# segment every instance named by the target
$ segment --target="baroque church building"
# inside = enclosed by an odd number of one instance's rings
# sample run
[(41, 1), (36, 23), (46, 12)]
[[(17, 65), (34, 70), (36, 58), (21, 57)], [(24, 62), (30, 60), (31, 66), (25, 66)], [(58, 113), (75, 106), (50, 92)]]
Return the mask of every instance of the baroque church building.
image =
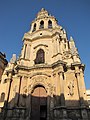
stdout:
[(23, 41), (23, 45), (21, 51), (21, 53), (18, 59), (16, 59), (16, 55), (14, 54), (4, 71), (1, 79), (0, 88), (0, 120), (90, 120), (90, 111), (87, 99), (86, 90), (84, 80), (84, 70), (85, 66), (81, 62), (79, 54), (74, 41), (72, 37), (68, 40), (65, 29), (63, 29), (60, 25), (59, 26), (55, 17), (50, 15), (46, 10), (42, 8), (38, 13), (36, 17), (32, 22), (30, 31), (24, 34)]

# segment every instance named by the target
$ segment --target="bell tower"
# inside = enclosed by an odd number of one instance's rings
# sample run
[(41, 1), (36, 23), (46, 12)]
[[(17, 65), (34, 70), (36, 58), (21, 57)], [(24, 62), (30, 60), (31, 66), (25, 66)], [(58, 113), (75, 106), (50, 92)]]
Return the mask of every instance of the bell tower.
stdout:
[(23, 39), (23, 45), (21, 50), (21, 54), (17, 60), (15, 55), (14, 55), (6, 68), (2, 76), (2, 78), (0, 86), (0, 94), (4, 93), (5, 94), (5, 98), (1, 103), (0, 101), (1, 109), (1, 115), (2, 120), (4, 119), (9, 120), (9, 119), (14, 120), (20, 119), (25, 120), (80, 120), (89, 120), (88, 111), (88, 107), (86, 94), (86, 90), (84, 80), (84, 64), (81, 63), (80, 57), (73, 38), (68, 39), (65, 29), (63, 29), (61, 25), (58, 25), (58, 23), (55, 17), (49, 14), (48, 11), (43, 8), (38, 12), (38, 13), (35, 19), (32, 21), (30, 30), (26, 33), (24, 34)]

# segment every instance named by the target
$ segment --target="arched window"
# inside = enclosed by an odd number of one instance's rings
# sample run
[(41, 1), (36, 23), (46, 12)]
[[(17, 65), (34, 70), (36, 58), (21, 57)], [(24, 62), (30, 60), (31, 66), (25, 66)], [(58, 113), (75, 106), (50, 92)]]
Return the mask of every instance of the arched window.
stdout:
[(36, 29), (36, 22), (33, 27), (33, 31), (32, 31), (33, 33)]
[(2, 93), (1, 94), (0, 102), (4, 102), (5, 97), (5, 93), (4, 92)]
[(40, 64), (45, 62), (45, 54), (43, 50), (41, 49), (40, 48), (37, 52), (35, 62), (35, 64)]
[(43, 29), (44, 27), (44, 21), (41, 21), (40, 24), (40, 29)]
[(50, 19), (48, 22), (48, 28), (52, 28), (52, 21)]

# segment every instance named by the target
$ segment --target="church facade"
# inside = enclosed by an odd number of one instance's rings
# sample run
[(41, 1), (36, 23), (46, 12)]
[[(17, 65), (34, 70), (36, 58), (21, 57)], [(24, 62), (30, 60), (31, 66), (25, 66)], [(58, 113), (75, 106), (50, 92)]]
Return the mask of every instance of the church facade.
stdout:
[(32, 22), (30, 31), (24, 34), (23, 41), (23, 45), (21, 51), (21, 53), (18, 59), (16, 59), (16, 55), (14, 54), (3, 73), (1, 80), (0, 87), (0, 120), (89, 120), (90, 118), (90, 112), (89, 106), (87, 100), (86, 90), (84, 80), (84, 70), (85, 66), (81, 62), (79, 54), (74, 41), (72, 37), (68, 40), (65, 29), (62, 28), (58, 23), (55, 17), (50, 15), (49, 14), (46, 10), (42, 8), (38, 13), (36, 17)]

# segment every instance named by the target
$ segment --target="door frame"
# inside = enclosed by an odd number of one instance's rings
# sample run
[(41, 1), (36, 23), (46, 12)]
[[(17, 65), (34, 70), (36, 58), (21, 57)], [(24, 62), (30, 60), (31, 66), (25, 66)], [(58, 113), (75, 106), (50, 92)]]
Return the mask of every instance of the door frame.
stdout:
[(31, 92), (29, 99), (30, 103), (29, 107), (30, 109), (30, 119), (31, 117), (31, 113), (32, 107), (31, 109), (32, 105), (31, 106), (32, 102), (32, 94), (35, 88), (40, 85), (41, 86), (44, 88), (47, 94), (47, 104), (46, 102), (47, 108), (47, 120), (49, 120), (50, 116), (50, 100), (49, 89), (47, 88), (46, 90), (46, 87), (42, 84), (37, 84), (33, 86)]

